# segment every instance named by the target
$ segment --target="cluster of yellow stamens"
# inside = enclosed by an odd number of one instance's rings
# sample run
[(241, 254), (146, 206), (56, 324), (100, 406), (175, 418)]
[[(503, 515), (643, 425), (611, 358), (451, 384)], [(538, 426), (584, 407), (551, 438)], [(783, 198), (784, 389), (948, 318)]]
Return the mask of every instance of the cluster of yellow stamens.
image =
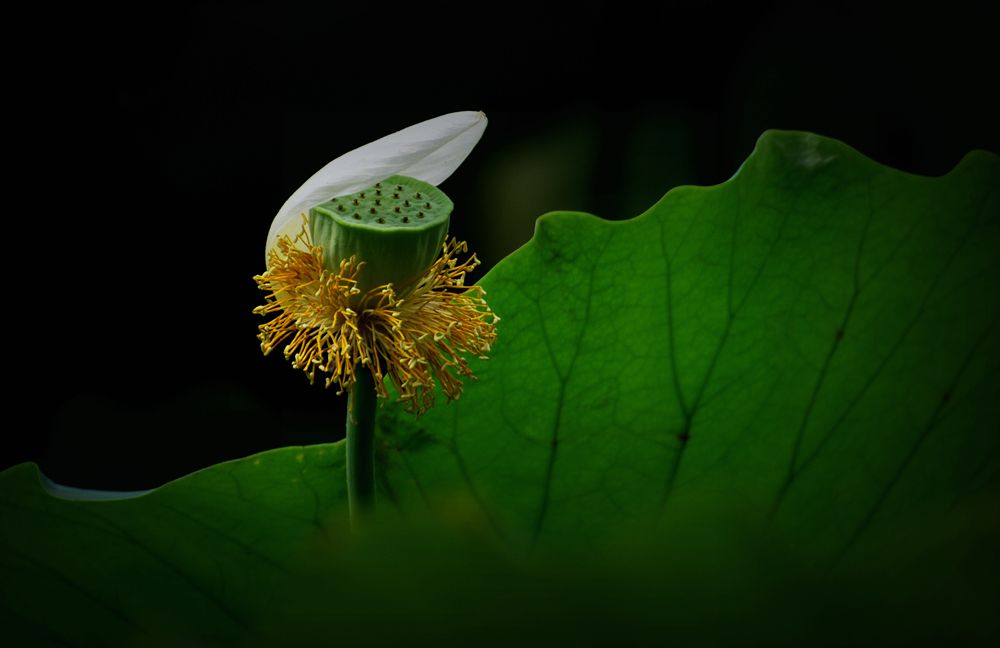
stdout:
[(322, 249), (312, 245), (305, 227), (295, 239), (283, 235), (269, 254), (267, 272), (253, 277), (261, 290), (266, 291), (265, 304), (254, 309), (255, 314), (276, 316), (259, 326), (262, 352), (267, 355), (285, 341), (284, 355), (314, 383), (317, 371), (326, 374), (325, 386), (338, 385), (338, 393), (353, 386), (357, 369), (370, 369), (380, 398), (389, 396), (383, 379), (388, 376), (409, 411), (420, 413), (434, 405), (434, 378), (450, 400), (459, 397), (462, 387), (459, 376), (475, 378), (462, 354), (473, 354), (484, 359), (496, 337), (496, 318), (484, 299), (485, 292), (480, 286), (464, 286), (465, 275), (480, 264), (474, 254), (460, 264), (455, 255), (468, 251), (465, 243), (452, 239), (444, 244), (442, 253), (418, 280), (399, 289), (388, 283), (361, 294), (355, 283), (365, 263), (353, 257), (342, 261), (336, 274), (324, 268)]

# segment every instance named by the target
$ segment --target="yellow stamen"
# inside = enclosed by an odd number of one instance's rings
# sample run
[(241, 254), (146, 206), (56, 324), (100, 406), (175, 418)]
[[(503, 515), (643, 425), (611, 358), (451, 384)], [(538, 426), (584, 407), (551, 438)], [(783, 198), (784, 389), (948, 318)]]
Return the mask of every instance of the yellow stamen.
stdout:
[(421, 413), (434, 405), (434, 380), (438, 382), (449, 400), (458, 398), (463, 387), (459, 377), (475, 378), (462, 354), (471, 354), (484, 359), (496, 337), (496, 317), (487, 305), (482, 287), (464, 285), (465, 275), (480, 264), (474, 254), (460, 264), (455, 255), (468, 251), (465, 243), (452, 239), (444, 244), (442, 254), (417, 281), (396, 291), (392, 284), (381, 285), (360, 296), (355, 283), (364, 263), (353, 257), (341, 261), (338, 272), (332, 273), (324, 268), (321, 248), (311, 245), (305, 227), (294, 240), (283, 235), (269, 255), (268, 271), (253, 278), (266, 294), (265, 304), (254, 309), (254, 313), (276, 316), (259, 326), (261, 346), (265, 356), (289, 338), (283, 354), (313, 382), (317, 371), (327, 374), (325, 385), (337, 384), (339, 394), (353, 385), (359, 364), (372, 372), (380, 398), (389, 396), (383, 380), (388, 375), (409, 411)]

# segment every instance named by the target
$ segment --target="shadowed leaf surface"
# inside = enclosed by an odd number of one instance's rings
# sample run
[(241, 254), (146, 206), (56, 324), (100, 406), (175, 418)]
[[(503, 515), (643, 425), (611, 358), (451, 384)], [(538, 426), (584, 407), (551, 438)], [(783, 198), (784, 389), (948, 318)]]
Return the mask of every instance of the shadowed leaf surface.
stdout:
[(310, 542), (327, 538), (327, 523), (345, 497), (342, 445), (321, 445), (277, 450), (208, 468), (154, 490), (132, 495), (47, 487), (34, 464), (24, 464), (0, 473), (0, 512), (3, 524), (2, 568), (4, 591), (5, 634), (60, 645), (104, 645), (122, 643), (140, 645), (195, 636), (211, 643), (231, 643), (255, 624), (255, 613), (274, 602), (275, 586), (289, 577), (289, 563)]

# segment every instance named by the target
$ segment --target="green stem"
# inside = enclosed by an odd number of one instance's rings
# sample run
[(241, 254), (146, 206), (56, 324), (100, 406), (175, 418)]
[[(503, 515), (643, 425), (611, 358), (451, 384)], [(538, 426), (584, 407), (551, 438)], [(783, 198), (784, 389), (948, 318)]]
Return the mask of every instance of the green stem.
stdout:
[(373, 516), (375, 507), (374, 466), (374, 429), (377, 398), (373, 377), (368, 367), (359, 365), (356, 369), (356, 379), (349, 396), (346, 432), (346, 465), (347, 485), (351, 525), (356, 531), (364, 525), (364, 520)]

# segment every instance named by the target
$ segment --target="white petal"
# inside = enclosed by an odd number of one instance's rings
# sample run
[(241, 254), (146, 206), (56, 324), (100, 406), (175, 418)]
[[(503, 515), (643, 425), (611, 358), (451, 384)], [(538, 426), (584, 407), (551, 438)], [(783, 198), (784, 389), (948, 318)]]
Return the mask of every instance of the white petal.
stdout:
[(466, 111), (447, 114), (414, 125), (353, 150), (333, 160), (308, 179), (283, 205), (272, 222), (267, 239), (265, 253), (273, 246), (280, 234), (296, 234), (300, 225), (300, 216), (314, 206), (337, 196), (359, 191), (393, 175), (405, 175), (436, 185), (448, 178), (468, 155), (479, 140), (487, 124), (487, 118), (483, 112)]

